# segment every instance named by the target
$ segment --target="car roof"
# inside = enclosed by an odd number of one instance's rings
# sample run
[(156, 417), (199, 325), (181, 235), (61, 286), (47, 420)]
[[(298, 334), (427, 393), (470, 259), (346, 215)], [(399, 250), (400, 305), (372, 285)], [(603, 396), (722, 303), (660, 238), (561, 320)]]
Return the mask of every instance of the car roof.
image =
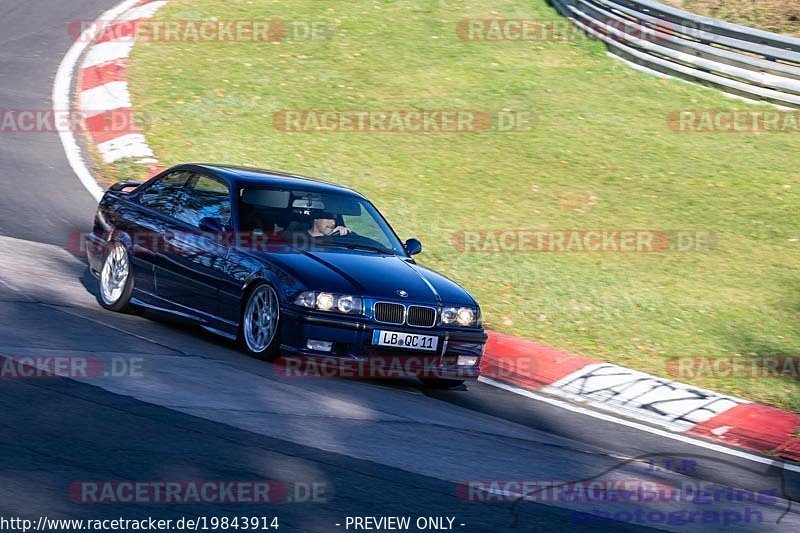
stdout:
[(238, 187), (264, 185), (279, 187), (296, 188), (308, 191), (323, 193), (337, 193), (362, 198), (366, 198), (354, 190), (332, 183), (321, 180), (280, 171), (239, 166), (201, 163), (186, 163), (173, 168), (200, 167), (226, 178)]

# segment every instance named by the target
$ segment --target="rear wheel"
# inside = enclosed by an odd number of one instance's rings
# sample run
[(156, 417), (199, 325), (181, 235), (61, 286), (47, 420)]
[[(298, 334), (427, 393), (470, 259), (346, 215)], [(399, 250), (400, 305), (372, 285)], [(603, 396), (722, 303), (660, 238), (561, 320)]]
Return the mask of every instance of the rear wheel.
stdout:
[(133, 286), (132, 268), (126, 248), (122, 243), (116, 242), (111, 246), (104, 262), (99, 281), (100, 295), (100, 303), (107, 309), (118, 312), (130, 312), (134, 310), (130, 302)]
[(250, 292), (244, 305), (240, 324), (239, 341), (243, 349), (249, 354), (257, 358), (271, 361), (277, 357), (279, 342), (278, 328), (280, 316), (280, 304), (276, 293), (272, 286), (266, 283), (260, 283)]

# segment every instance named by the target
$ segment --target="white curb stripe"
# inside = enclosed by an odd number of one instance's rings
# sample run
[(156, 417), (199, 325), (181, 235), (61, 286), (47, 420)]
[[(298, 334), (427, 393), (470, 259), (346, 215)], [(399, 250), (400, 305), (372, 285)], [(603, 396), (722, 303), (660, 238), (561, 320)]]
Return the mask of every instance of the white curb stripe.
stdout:
[(497, 388), (576, 413), (597, 419), (628, 427), (644, 432), (660, 436), (668, 439), (711, 450), (720, 453), (794, 472), (800, 472), (800, 466), (734, 449), (689, 437), (679, 433), (675, 433), (630, 420), (620, 418), (615, 416), (579, 406), (567, 401), (539, 394), (529, 390), (516, 387), (485, 377), (479, 377), (478, 381)]
[(129, 157), (136, 158), (152, 158), (154, 154), (146, 143), (145, 137), (141, 134), (129, 133), (105, 142), (99, 143), (95, 146), (101, 154), (105, 163), (112, 163), (118, 160)]
[(118, 39), (97, 44), (93, 46), (88, 52), (82, 64), (82, 68), (87, 68), (127, 58), (135, 42), (131, 39)]
[[(81, 92), (81, 107), (87, 118), (107, 111), (132, 107), (128, 83), (124, 81), (114, 81)], [(123, 134), (117, 137), (103, 142), (96, 143), (96, 148), (100, 154), (104, 163), (109, 164), (125, 158), (135, 158), (141, 163), (157, 163), (154, 154), (146, 142), (144, 135), (137, 133)], [(135, 35), (98, 44), (90, 49), (83, 64), (83, 68), (127, 58), (135, 43)], [(104, 21), (110, 28), (120, 22), (140, 20), (152, 17), (155, 12), (167, 2), (158, 0), (126, 11), (114, 20)]]
[(156, 11), (166, 4), (166, 1), (154, 1), (134, 8), (127, 11), (120, 16), (116, 18), (114, 22), (118, 22), (129, 21), (139, 19), (143, 19), (152, 17)]
[[(115, 23), (149, 18), (160, 8), (165, 5), (167, 1), (155, 1), (136, 7), (140, 0), (125, 0), (96, 19), (94, 24), (88, 25), (64, 57), (59, 67), (53, 89), (53, 99), (54, 109), (70, 109), (72, 75), (81, 56), (86, 53), (80, 68), (84, 69), (128, 58), (135, 42), (133, 36), (94, 44), (91, 38), (98, 28), (112, 27)], [(109, 111), (132, 107), (127, 81), (113, 81), (81, 92), (79, 106), (87, 118)], [(111, 163), (126, 158), (136, 158), (142, 163), (158, 163), (154, 154), (147, 144), (144, 135), (137, 133), (123, 133), (118, 137), (96, 144), (97, 149), (105, 163)], [(86, 189), (98, 202), (104, 193), (92, 176), (84, 161), (73, 132), (59, 132), (70, 165)]]
[(595, 363), (584, 367), (543, 388), (541, 392), (617, 413), (623, 416), (631, 416), (676, 431), (685, 431), (747, 401), (649, 374), (609, 363)]
[[(52, 94), (53, 109), (57, 114), (60, 110), (72, 109), (70, 96), (74, 70), (81, 56), (89, 45), (88, 39), (94, 29), (89, 26), (73, 44), (63, 58), (56, 73)], [(58, 134), (62, 143), (68, 163), (88, 192), (98, 201), (102, 198), (103, 191), (97, 183), (83, 160), (81, 152), (73, 132), (69, 129), (61, 129)], [(119, 4), (101, 15), (100, 19), (113, 19), (136, 4), (139, 0), (125, 0)]]
[(128, 83), (124, 81), (114, 81), (81, 92), (80, 99), (81, 108), (86, 117), (94, 116), (104, 112), (121, 108), (131, 108), (130, 94), (128, 88)]

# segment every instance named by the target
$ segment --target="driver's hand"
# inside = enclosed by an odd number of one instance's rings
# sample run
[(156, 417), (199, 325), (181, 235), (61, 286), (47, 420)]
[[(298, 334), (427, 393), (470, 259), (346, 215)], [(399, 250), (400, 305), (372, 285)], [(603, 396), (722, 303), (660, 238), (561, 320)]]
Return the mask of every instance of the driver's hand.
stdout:
[(332, 230), (331, 234), (336, 234), (344, 236), (348, 234), (352, 231), (350, 229), (344, 226), (337, 226)]

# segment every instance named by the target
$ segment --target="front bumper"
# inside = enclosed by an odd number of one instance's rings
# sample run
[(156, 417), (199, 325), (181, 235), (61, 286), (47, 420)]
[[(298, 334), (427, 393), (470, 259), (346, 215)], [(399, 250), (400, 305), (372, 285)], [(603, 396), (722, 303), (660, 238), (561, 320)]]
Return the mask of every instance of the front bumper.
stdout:
[[(323, 312), (289, 308), (281, 310), (281, 350), (285, 355), (324, 360), (328, 365), (327, 371), (338, 369), (340, 375), (347, 377), (387, 378), (408, 377), (469, 380), (479, 377), (480, 360), (488, 337), (483, 328), (423, 328), (390, 324), (379, 324), (364, 316), (354, 317), (334, 315)], [(373, 333), (377, 330), (435, 336), (439, 339), (436, 351), (428, 351), (379, 346), (372, 345)], [(309, 339), (333, 342), (331, 351), (310, 350), (306, 347)], [(474, 366), (457, 365), (458, 356), (472, 356), (476, 358)]]

